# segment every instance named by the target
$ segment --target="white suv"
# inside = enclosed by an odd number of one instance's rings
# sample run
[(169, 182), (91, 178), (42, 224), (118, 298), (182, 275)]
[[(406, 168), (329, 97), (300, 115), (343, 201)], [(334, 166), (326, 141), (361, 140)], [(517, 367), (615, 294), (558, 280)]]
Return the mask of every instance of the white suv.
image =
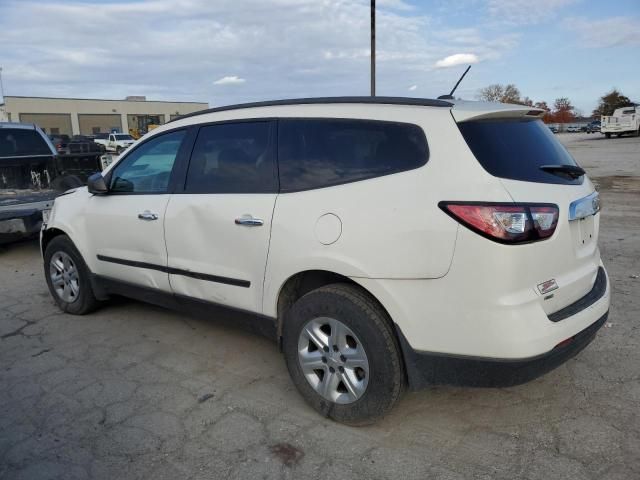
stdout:
[(519, 384), (552, 369), (587, 345), (607, 318), (610, 298), (609, 283), (598, 252), (599, 199), (592, 183), (540, 119), (545, 112), (525, 106), (421, 99), (355, 97), (282, 101), (217, 108), (183, 117), (154, 130), (105, 171), (90, 178), (89, 185), (58, 198), (42, 233), (45, 277), (54, 298), (63, 311), (83, 315), (115, 293), (239, 324), (248, 324), (280, 342), (293, 383), (317, 411), (343, 423), (360, 424), (378, 419), (396, 403), (405, 385), (412, 389), (437, 384), (496, 386)]

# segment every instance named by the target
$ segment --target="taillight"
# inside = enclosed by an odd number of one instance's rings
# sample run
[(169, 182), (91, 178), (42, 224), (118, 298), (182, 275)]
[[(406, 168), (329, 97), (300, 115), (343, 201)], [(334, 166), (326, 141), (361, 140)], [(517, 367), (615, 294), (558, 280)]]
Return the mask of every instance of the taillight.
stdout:
[(528, 204), (476, 202), (439, 202), (440, 208), (456, 220), (470, 229), (487, 238), (501, 243), (516, 244), (533, 242), (549, 238), (554, 232), (557, 225), (559, 211), (557, 205), (545, 204)]

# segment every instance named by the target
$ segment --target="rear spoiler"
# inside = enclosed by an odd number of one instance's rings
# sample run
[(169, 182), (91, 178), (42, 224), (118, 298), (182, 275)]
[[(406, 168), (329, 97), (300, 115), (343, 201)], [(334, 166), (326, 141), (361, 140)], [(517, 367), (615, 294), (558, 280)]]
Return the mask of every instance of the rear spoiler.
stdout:
[(451, 112), (456, 122), (461, 122), (473, 120), (494, 119), (505, 119), (509, 118), (513, 119), (526, 118), (533, 119), (538, 118), (542, 118), (546, 112), (542, 109), (521, 105), (486, 102), (456, 101), (452, 108)]

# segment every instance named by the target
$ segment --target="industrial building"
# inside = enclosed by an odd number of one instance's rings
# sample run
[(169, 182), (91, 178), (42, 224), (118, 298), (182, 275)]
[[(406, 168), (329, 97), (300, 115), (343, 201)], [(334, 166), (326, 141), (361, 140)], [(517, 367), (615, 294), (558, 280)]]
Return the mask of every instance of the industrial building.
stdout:
[(147, 101), (145, 96), (130, 96), (122, 100), (9, 96), (4, 96), (4, 104), (0, 104), (0, 121), (35, 123), (48, 134), (86, 135), (116, 131), (120, 132), (145, 133), (149, 125), (161, 125), (178, 116), (208, 108), (208, 103), (196, 102)]

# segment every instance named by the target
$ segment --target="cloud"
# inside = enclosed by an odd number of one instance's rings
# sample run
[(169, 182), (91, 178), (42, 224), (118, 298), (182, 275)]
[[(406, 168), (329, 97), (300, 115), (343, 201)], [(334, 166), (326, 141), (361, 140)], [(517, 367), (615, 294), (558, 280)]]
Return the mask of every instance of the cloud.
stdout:
[(491, 16), (503, 23), (517, 25), (534, 24), (551, 17), (559, 10), (569, 5), (574, 3), (579, 0), (488, 0), (488, 11)]
[[(0, 0), (0, 24), (3, 77), (6, 94), (17, 95), (116, 98), (137, 94), (160, 100), (206, 101), (214, 105), (306, 96), (367, 95), (369, 90), (369, 2), (365, 0), (237, 0), (233, 2), (213, 2), (209, 0), (183, 0), (177, 9), (175, 0), (129, 0), (125, 2), (106, 2), (102, 0)], [(445, 56), (472, 50), (482, 61), (499, 59), (517, 45), (517, 40), (504, 33), (476, 28), (452, 29), (414, 2), (406, 0), (378, 1), (377, 20), (377, 83), (380, 94), (399, 95), (407, 92), (407, 78), (419, 85), (426, 95), (437, 95), (455, 80), (455, 73), (434, 68), (435, 62)], [(135, 31), (135, 38), (127, 49), (121, 46)], [(243, 88), (231, 88), (243, 79)]]
[(437, 61), (434, 65), (438, 68), (446, 68), (466, 64), (474, 64), (479, 62), (478, 58), (475, 54), (465, 53), (458, 53), (446, 57)]
[(245, 83), (245, 79), (234, 75), (232, 76), (225, 76), (213, 82), (214, 85), (240, 84)]
[(408, 90), (411, 91), (415, 91), (417, 89), (417, 85), (413, 85), (409, 87)]
[(640, 18), (618, 17), (605, 18), (607, 19), (591, 20), (583, 18), (571, 18), (567, 19), (566, 24), (570, 29), (579, 34), (581, 42), (588, 45), (589, 48), (602, 48), (622, 46), (633, 46), (640, 45)]

